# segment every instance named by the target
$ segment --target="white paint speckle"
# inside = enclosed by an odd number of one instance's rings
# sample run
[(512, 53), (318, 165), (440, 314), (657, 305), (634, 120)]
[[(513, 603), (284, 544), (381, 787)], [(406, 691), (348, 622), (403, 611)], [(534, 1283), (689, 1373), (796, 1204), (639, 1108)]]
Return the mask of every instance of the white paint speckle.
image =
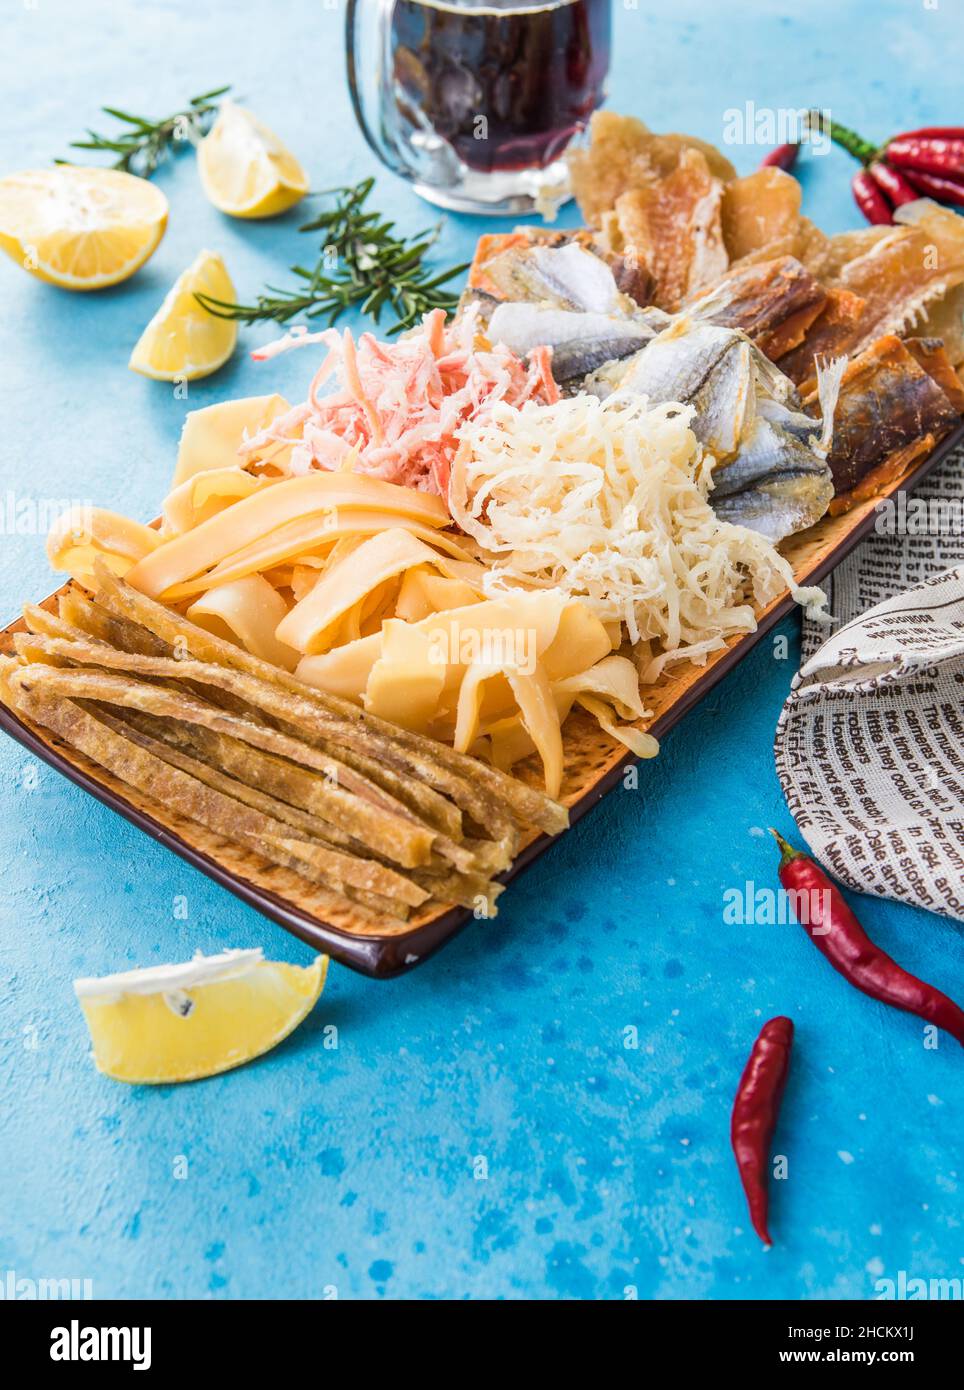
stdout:
[(869, 1228), (869, 1232), (871, 1235), (878, 1236), (882, 1235), (882, 1226), (878, 1223), (872, 1223)]
[(846, 1165), (854, 1164), (854, 1156), (848, 1151), (840, 1150), (842, 1151), (838, 1151), (838, 1158)]
[(884, 1266), (883, 1262), (879, 1257), (875, 1256), (866, 1263), (865, 1268), (869, 1275), (880, 1278), (884, 1273)]
[(751, 837), (760, 838), (764, 837), (766, 832), (763, 828), (756, 826), (751, 826), (748, 833)]
[(927, 1097), (928, 1103), (934, 1106), (941, 1106), (943, 1103), (939, 1097), (933, 1094), (929, 1094)]

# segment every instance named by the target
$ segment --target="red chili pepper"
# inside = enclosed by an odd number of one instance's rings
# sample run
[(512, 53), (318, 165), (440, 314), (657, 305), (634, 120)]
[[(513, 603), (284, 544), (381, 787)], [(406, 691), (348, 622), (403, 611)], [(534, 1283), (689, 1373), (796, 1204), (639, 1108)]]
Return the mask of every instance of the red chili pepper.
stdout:
[(893, 223), (892, 208), (881, 189), (867, 170), (862, 170), (852, 177), (851, 184), (853, 195), (859, 209), (870, 223), (880, 225)]
[(907, 178), (915, 187), (920, 195), (925, 195), (933, 198), (940, 202), (951, 204), (955, 206), (964, 206), (964, 179), (954, 179), (949, 176), (943, 176), (907, 169), (906, 174)]
[(765, 1023), (752, 1049), (737, 1090), (731, 1118), (731, 1142), (747, 1201), (753, 1228), (767, 1248), (773, 1244), (768, 1228), (770, 1147), (788, 1074), (794, 1029), (790, 1018), (778, 1016)]
[(884, 163), (875, 162), (869, 165), (868, 172), (894, 208), (916, 200), (920, 196), (918, 190), (911, 185), (905, 177)]
[(964, 176), (964, 138), (947, 139), (936, 137), (899, 137), (888, 142), (884, 152), (887, 160), (891, 165), (941, 175)]
[(925, 127), (900, 133), (892, 138), (896, 139), (935, 138), (946, 140), (964, 140), (964, 127), (950, 127)]
[(943, 993), (907, 972), (869, 938), (836, 885), (812, 859), (792, 847), (774, 830), (774, 835), (781, 850), (779, 877), (784, 888), (793, 895), (791, 902), (805, 905), (806, 924), (814, 943), (840, 974), (858, 989), (881, 1002), (911, 1013), (945, 1030), (964, 1047), (964, 1011)]
[(771, 167), (776, 167), (789, 172), (795, 165), (800, 149), (799, 143), (792, 142), (777, 146), (766, 154), (760, 162), (760, 168)]

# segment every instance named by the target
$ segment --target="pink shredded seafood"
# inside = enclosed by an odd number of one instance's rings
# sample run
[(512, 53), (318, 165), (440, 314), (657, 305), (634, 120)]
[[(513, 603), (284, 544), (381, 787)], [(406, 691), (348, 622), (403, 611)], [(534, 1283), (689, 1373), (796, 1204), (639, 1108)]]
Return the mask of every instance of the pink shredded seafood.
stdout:
[[(294, 332), (251, 355), (259, 361), (307, 344), (322, 343), (329, 349), (309, 388), (307, 401), (284, 413), (241, 446), (241, 454), (251, 463), (270, 445), (292, 444), (287, 472), (298, 476), (314, 469), (337, 470), (343, 467), (446, 497), (460, 426), (480, 417), (498, 400), (517, 407), (530, 399), (547, 405), (560, 397), (551, 372), (551, 348), (535, 347), (525, 362), (502, 345), (491, 346), (476, 336), (474, 314), (447, 325), (443, 310), (435, 310), (425, 316), (419, 329), (393, 343), (380, 342), (370, 333), (363, 333), (356, 344), (349, 331)], [(318, 394), (323, 383), (333, 375), (338, 387), (327, 395)]]

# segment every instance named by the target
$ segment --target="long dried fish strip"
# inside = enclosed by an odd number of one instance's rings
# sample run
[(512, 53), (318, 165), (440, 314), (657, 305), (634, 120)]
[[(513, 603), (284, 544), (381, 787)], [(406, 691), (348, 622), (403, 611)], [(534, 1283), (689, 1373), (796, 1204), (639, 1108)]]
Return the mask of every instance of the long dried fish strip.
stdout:
[[(327, 885), (328, 881), (311, 862), (273, 844), (272, 835), (285, 840), (287, 827), (230, 798), (149, 753), (71, 700), (52, 699), (40, 689), (25, 687), (16, 672), (10, 679), (17, 708), (109, 772), (168, 809), (201, 824), (227, 840), (244, 842), (267, 860)], [(381, 908), (371, 895), (353, 892), (334, 895), (349, 899), (354, 907)]]
[[(325, 823), (225, 774), (213, 767), (179, 751), (139, 729), (98, 709), (96, 717), (123, 736), (130, 738), (152, 754), (223, 794), (244, 804), (283, 826), (290, 826), (303, 837), (297, 841), (289, 834), (281, 835), (273, 831), (263, 834), (268, 843), (280, 843), (287, 853), (304, 858), (320, 870), (334, 887), (342, 891), (348, 888), (361, 890), (417, 907), (426, 901), (430, 894), (403, 875), (375, 861), (344, 853), (325, 843)], [(304, 845), (304, 836), (311, 837), (311, 854), (295, 845)]]
[(61, 618), (96, 639), (121, 650), (156, 656), (170, 655), (170, 647), (142, 625), (110, 612), (76, 588), (72, 588), (59, 598), (59, 609)]
[(350, 701), (323, 695), (233, 644), (208, 633), (113, 575), (106, 563), (95, 562), (99, 603), (147, 628), (178, 651), (185, 650), (198, 659), (245, 671), (311, 701), (318, 709), (380, 747), (391, 744), (408, 754), (411, 770), (436, 766), (460, 777), (470, 792), (488, 793), (488, 801), (502, 802), (521, 824), (530, 824), (555, 835), (568, 826), (567, 810), (541, 792), (483, 762), (427, 738), (392, 725), (362, 711)]
[[(90, 699), (201, 724), (314, 768), (323, 773), (332, 767), (331, 759), (275, 730), (208, 705), (190, 695), (116, 675), (78, 669), (67, 670), (40, 665), (22, 667), (10, 680), (17, 688), (29, 691), (36, 685), (69, 699)], [(342, 826), (361, 841), (404, 867), (414, 867), (428, 860), (435, 837), (434, 833), (343, 790), (338, 784), (324, 782), (327, 818)]]

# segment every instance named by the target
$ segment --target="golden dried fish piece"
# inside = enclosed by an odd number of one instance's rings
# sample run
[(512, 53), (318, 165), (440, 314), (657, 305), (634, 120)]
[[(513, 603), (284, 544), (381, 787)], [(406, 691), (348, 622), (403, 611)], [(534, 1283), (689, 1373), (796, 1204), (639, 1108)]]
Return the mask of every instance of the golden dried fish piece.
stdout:
[(571, 186), (588, 225), (599, 227), (603, 215), (612, 208), (620, 195), (629, 190), (645, 187), (674, 172), (685, 150), (696, 150), (701, 154), (713, 176), (723, 181), (735, 178), (735, 169), (716, 147), (696, 137), (678, 134), (656, 135), (640, 120), (604, 110), (594, 114), (590, 122), (590, 143), (588, 148), (573, 148), (568, 155)]
[(720, 219), (723, 184), (711, 175), (706, 159), (699, 150), (683, 150), (677, 167), (658, 180), (622, 193), (603, 221), (604, 240), (611, 251), (644, 265), (654, 281), (653, 303), (666, 311), (675, 312), (687, 298), (718, 282), (728, 266)]
[(958, 369), (964, 361), (964, 283), (951, 290), (940, 300), (929, 305), (925, 314), (916, 327), (922, 337), (941, 339), (951, 364)]
[(731, 270), (788, 255), (796, 259), (821, 282), (826, 283), (826, 278), (819, 265), (829, 238), (807, 218), (801, 215), (794, 230), (778, 237), (734, 260), (731, 264)]
[(849, 291), (832, 288), (827, 290), (825, 308), (807, 333), (801, 344), (779, 358), (779, 369), (793, 381), (804, 397), (816, 388), (816, 363), (818, 357), (828, 359), (848, 355), (861, 335), (865, 300)]
[(904, 339), (905, 346), (917, 362), (937, 384), (945, 394), (959, 414), (964, 413), (964, 385), (955, 371), (943, 342), (940, 338), (928, 337), (912, 337)]
[[(951, 289), (964, 282), (964, 243), (947, 235), (942, 225), (933, 221), (919, 225), (893, 227), (889, 234), (842, 268), (836, 284), (866, 299), (861, 338), (856, 347), (858, 351), (869, 346), (878, 338), (892, 333), (903, 334), (916, 326), (929, 306), (941, 300)], [(955, 214), (948, 214), (955, 223), (962, 220)]]
[(936, 440), (957, 424), (960, 415), (942, 389), (918, 364), (906, 347), (895, 335), (885, 335), (851, 362), (844, 373), (835, 413), (832, 445), (828, 458), (837, 494), (850, 493), (870, 471), (890, 456), (928, 435)]
[(786, 256), (738, 269), (728, 274), (719, 287), (726, 303), (708, 316), (713, 323), (742, 330), (766, 356), (775, 361), (800, 344), (827, 304), (827, 292), (794, 257)]
[(721, 213), (723, 239), (731, 263), (778, 243), (783, 239), (796, 237), (799, 229), (802, 189), (796, 178), (779, 168), (767, 167), (728, 183), (723, 191)]

